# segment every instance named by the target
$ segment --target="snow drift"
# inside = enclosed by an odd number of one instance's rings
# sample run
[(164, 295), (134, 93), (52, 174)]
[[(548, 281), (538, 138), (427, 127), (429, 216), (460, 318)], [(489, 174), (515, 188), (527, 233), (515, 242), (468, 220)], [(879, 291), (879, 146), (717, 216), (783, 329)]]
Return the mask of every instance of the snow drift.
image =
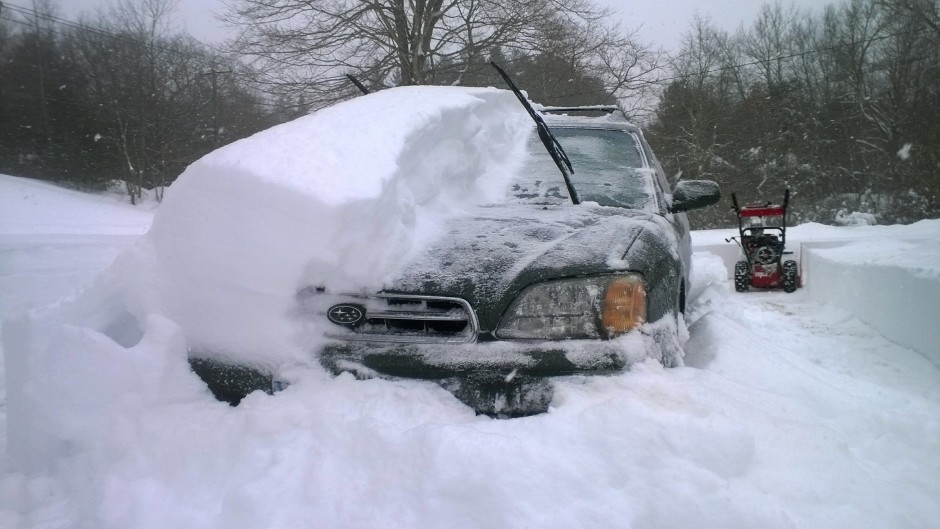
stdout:
[[(138, 209), (130, 209), (113, 197), (81, 193), (36, 180), (0, 175), (4, 179), (3, 192), (0, 196), (0, 235), (28, 234), (32, 236), (39, 234), (72, 235), (84, 234), (107, 235), (142, 234), (151, 221), (152, 213)], [(37, 217), (36, 211), (54, 211), (54, 215)], [(147, 206), (155, 207), (155, 202)]]
[[(332, 291), (349, 291), (354, 287), (381, 287), (415, 251), (420, 250), (447, 218), (473, 204), (494, 200), (523, 148), (531, 124), (511, 92), (492, 89), (413, 87), (380, 92), (349, 101), (263, 132), (220, 149), (192, 164), (169, 190), (140, 251), (152, 254), (155, 265), (148, 311), (161, 313), (181, 326), (191, 347), (245, 362), (309, 360), (313, 336), (299, 337), (299, 325), (290, 315), (296, 306), (295, 293), (304, 286), (329, 286)], [(138, 321), (147, 314), (134, 313)]]
[[(68, 424), (85, 420), (77, 408), (126, 397), (176, 400), (174, 387), (190, 397), (204, 390), (185, 365), (187, 350), (258, 366), (314, 362), (318, 332), (305, 332), (295, 296), (300, 288), (320, 284), (341, 291), (354, 286), (379, 287), (436, 235), (446, 219), (468, 207), (498, 199), (523, 153), (532, 124), (510, 91), (477, 88), (411, 87), (389, 90), (352, 100), (273, 128), (215, 151), (192, 164), (168, 191), (148, 233), (77, 298), (10, 322), (4, 333), (11, 411), (10, 450), (24, 467), (51, 460), (75, 434)], [(80, 369), (90, 357), (92, 365), (108, 365), (107, 385), (82, 398), (72, 387), (91, 387), (95, 373)], [(141, 387), (135, 397), (126, 396), (124, 382)]]

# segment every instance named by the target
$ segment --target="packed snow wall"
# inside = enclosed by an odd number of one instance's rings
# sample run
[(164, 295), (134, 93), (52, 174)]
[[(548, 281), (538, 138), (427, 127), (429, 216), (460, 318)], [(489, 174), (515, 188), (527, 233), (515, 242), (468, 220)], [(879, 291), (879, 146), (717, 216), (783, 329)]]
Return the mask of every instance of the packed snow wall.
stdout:
[[(803, 269), (804, 285), (811, 297), (850, 312), (892, 341), (915, 349), (926, 355), (935, 364), (940, 365), (940, 327), (937, 314), (933, 308), (940, 297), (940, 274), (936, 269), (940, 259), (940, 244), (935, 240), (884, 240), (875, 247), (870, 241), (811, 243), (803, 244)], [(923, 263), (905, 262), (904, 255), (927, 256)]]

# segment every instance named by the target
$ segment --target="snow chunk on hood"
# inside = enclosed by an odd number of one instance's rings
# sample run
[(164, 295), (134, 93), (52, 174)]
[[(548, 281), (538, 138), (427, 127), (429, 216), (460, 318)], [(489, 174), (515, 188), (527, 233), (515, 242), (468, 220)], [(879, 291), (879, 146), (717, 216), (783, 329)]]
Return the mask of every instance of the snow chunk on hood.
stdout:
[(472, 189), (475, 180), (484, 175), (493, 161), (503, 158), (520, 125), (530, 125), (510, 92), (495, 89), (439, 87), (401, 87), (350, 100), (267, 130), (214, 151), (191, 165), (177, 183), (195, 180), (244, 178), (289, 189), (310, 197), (327, 206), (342, 206), (361, 200), (379, 199), (389, 186), (400, 178), (425, 203), (439, 194)]
[(181, 325), (194, 347), (232, 352), (231, 356), (257, 360), (259, 351), (290, 350), (291, 318), (296, 290), (313, 282), (328, 283), (333, 291), (382, 287), (412, 255), (436, 237), (445, 220), (470, 206), (494, 201), (524, 157), (524, 143), (533, 126), (511, 92), (491, 88), (403, 87), (360, 97), (273, 128), (214, 151), (191, 165), (169, 190), (144, 244), (152, 245), (160, 312)]

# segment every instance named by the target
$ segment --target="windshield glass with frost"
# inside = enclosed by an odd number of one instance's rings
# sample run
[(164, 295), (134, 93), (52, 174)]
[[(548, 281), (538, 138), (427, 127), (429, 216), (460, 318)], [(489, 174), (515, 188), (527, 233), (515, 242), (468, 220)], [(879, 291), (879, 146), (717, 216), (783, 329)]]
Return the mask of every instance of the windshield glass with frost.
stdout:
[[(651, 176), (644, 162), (636, 136), (631, 132), (619, 130), (585, 129), (554, 127), (552, 131), (568, 155), (574, 170), (572, 182), (582, 201), (596, 202), (602, 205), (636, 209), (654, 210), (655, 198)], [(528, 140), (526, 163), (512, 183), (510, 189), (510, 200), (517, 203), (536, 204), (557, 204), (570, 203), (563, 177), (537, 135), (533, 133)]]

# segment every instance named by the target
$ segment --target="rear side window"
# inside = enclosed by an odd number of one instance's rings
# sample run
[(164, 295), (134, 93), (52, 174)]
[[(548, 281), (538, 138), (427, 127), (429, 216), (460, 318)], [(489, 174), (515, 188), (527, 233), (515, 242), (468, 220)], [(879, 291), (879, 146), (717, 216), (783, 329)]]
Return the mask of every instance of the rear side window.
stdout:
[[(635, 209), (654, 210), (655, 193), (648, 164), (641, 151), (638, 138), (631, 132), (619, 130), (583, 129), (555, 127), (552, 131), (569, 156), (574, 171), (572, 182), (582, 201), (592, 201), (602, 205)], [(527, 161), (509, 190), (512, 202), (543, 204), (571, 203), (562, 176), (536, 134), (534, 130), (527, 143)]]

